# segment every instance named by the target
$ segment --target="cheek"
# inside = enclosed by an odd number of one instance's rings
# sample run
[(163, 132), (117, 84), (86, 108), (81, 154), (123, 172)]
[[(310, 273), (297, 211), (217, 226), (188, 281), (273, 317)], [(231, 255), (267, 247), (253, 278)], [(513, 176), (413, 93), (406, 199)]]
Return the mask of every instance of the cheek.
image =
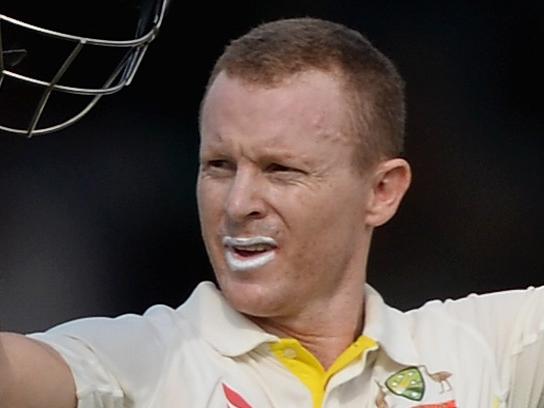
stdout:
[(198, 213), (202, 231), (204, 235), (212, 228), (218, 213), (218, 205), (222, 201), (214, 197), (214, 191), (206, 181), (199, 181), (197, 184), (197, 192), (196, 190)]
[(307, 195), (293, 197), (287, 201), (284, 197), (281, 213), (287, 225), (289, 237), (291, 235), (291, 244), (295, 246), (300, 255), (307, 258), (307, 255), (312, 256), (320, 256), (319, 252), (320, 248), (323, 244), (323, 236), (327, 237), (327, 232), (331, 226), (331, 217), (334, 215), (330, 208), (330, 204), (324, 203), (321, 197), (314, 195)]
[(199, 211), (206, 211), (204, 212), (216, 211), (221, 208), (220, 205), (223, 201), (222, 197), (224, 188), (221, 184), (208, 180), (204, 179), (198, 181), (197, 186), (197, 202)]
[(218, 200), (214, 200), (213, 195), (213, 189), (209, 189), (209, 183), (198, 181), (196, 190), (198, 211), (201, 233), (204, 245), (208, 254), (209, 259), (215, 271), (219, 270), (218, 263), (221, 258), (222, 250), (222, 246), (218, 244), (216, 237), (220, 216), (217, 207)]
[(200, 175), (197, 179), (196, 188), (196, 195), (198, 210), (200, 211), (204, 198), (204, 183), (201, 178), (201, 176)]
[(317, 194), (300, 195), (283, 202), (283, 212), (291, 234), (295, 240), (297, 246), (303, 254), (311, 254), (318, 258), (331, 252), (338, 251), (347, 246), (355, 237), (363, 223), (362, 203), (354, 197), (353, 193), (349, 193), (349, 186), (343, 186), (347, 188), (331, 188), (321, 191)]
[(292, 195), (286, 194), (281, 197), (279, 204), (284, 210), (286, 216), (299, 225), (299, 228), (310, 230), (314, 229), (318, 230), (323, 228), (323, 226), (334, 222), (334, 218), (338, 215), (338, 212), (341, 202), (345, 200), (332, 187), (326, 186), (317, 190), (303, 191)]

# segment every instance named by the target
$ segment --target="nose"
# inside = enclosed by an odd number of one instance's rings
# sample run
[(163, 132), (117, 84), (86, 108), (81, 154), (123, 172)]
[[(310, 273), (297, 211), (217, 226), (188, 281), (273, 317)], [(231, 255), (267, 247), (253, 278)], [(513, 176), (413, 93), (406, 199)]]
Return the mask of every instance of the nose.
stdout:
[(259, 179), (257, 172), (253, 170), (238, 167), (235, 176), (232, 178), (227, 198), (225, 202), (225, 212), (231, 222), (236, 223), (241, 223), (251, 219), (256, 219), (263, 218), (266, 213), (266, 205), (263, 196), (263, 181)]

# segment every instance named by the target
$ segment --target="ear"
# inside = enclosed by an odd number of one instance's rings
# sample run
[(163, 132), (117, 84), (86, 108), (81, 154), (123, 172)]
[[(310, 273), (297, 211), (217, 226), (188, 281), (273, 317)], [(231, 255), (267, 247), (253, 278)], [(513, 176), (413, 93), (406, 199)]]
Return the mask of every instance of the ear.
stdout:
[(366, 224), (371, 227), (376, 227), (384, 224), (392, 218), (396, 212), (411, 182), (411, 171), (410, 166), (406, 160), (397, 158), (379, 163), (374, 170), (371, 182), (369, 198), (366, 215)]

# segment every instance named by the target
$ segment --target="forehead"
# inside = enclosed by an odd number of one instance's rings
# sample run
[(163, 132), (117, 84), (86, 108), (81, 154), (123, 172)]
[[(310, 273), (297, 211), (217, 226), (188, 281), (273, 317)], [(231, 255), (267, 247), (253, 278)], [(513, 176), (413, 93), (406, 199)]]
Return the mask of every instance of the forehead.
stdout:
[(249, 83), (221, 72), (210, 87), (202, 108), (201, 127), (203, 142), (220, 141), (226, 137), (237, 136), (254, 139), (264, 139), (277, 147), (287, 140), (311, 143), (333, 141), (346, 143), (351, 141), (346, 131), (348, 118), (346, 101), (339, 81), (333, 75), (320, 71), (308, 71), (288, 78), (276, 86)]

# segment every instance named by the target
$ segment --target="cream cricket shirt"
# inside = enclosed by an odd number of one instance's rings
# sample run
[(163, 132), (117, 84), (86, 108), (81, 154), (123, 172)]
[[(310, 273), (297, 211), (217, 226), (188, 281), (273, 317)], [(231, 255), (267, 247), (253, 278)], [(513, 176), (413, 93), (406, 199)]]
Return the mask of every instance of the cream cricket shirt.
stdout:
[(385, 305), (378, 293), (368, 285), (365, 290), (365, 329), (361, 335), (326, 372), (313, 355), (293, 339), (281, 339), (265, 332), (230, 307), (212, 283), (204, 282), (199, 285), (186, 303), (176, 309), (160, 305), (149, 308), (143, 316), (126, 315), (115, 318), (89, 318), (66, 323), (33, 337), (51, 345), (63, 355), (74, 374), (79, 402), (78, 408), (273, 408), (307, 407), (410, 408), (544, 408), (544, 288), (504, 292), (480, 296), (472, 295), (458, 301), (430, 302), (419, 309), (404, 313)]

